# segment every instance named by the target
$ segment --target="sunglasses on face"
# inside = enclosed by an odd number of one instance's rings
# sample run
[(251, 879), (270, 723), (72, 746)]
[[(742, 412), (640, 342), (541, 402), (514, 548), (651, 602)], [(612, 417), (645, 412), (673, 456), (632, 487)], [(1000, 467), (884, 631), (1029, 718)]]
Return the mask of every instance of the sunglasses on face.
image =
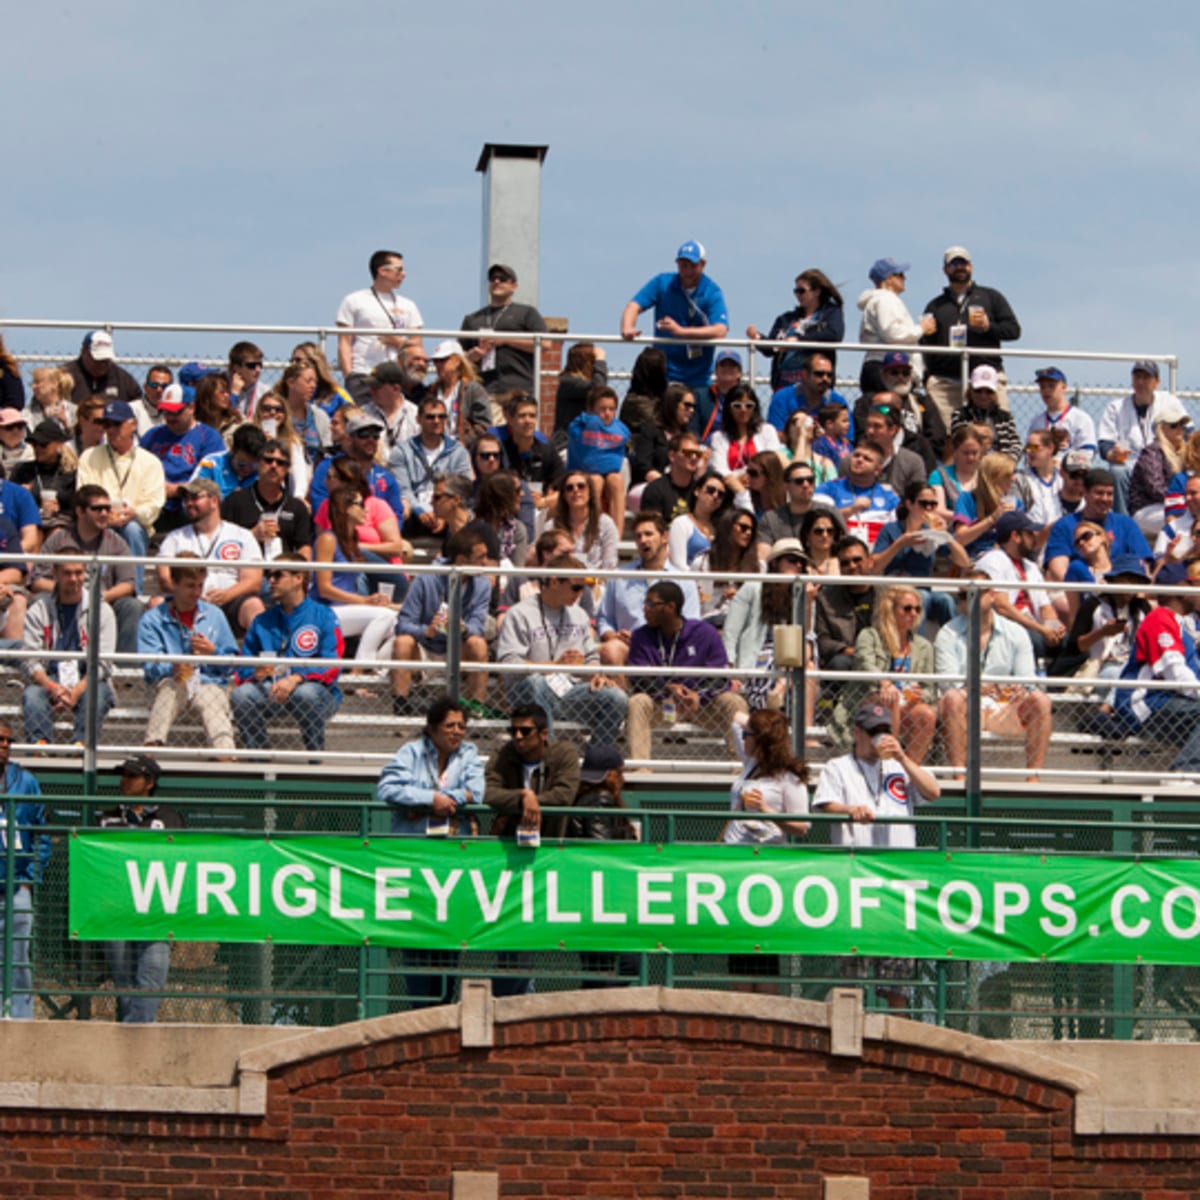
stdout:
[(748, 468), (746, 473), (749, 478), (761, 478), (764, 473), (761, 469), (752, 467), (753, 468)]
[(155, 381), (148, 381), (144, 384), (145, 390), (161, 390), (168, 386), (167, 382)]
[(781, 556), (777, 561), (781, 562), (788, 565), (802, 565), (804, 561), (800, 556), (793, 554), (788, 554)]
[(526, 726), (510, 726), (509, 732), (512, 737), (518, 739), (533, 736), (537, 731), (536, 726), (532, 725)]
[(918, 500), (920, 507), (927, 510), (932, 510), (938, 508), (938, 503), (936, 499)]
[(426, 413), (421, 415), (422, 419), (435, 422), (440, 421), (444, 422), (447, 418), (447, 413)]
[(379, 440), (381, 435), (379, 431), (374, 429), (368, 430), (361, 430), (354, 432), (351, 436), (360, 440)]
[(814, 370), (809, 372), (810, 378), (819, 379), (833, 379), (833, 371), (816, 371)]
[(725, 489), (710, 485), (702, 489), (702, 493), (709, 496), (719, 498), (723, 498), (725, 494)]
[(815, 476), (792, 476), (787, 481), (789, 484), (797, 486), (806, 485), (811, 485), (815, 484)]
[(1095, 539), (1095, 534), (1091, 531), (1084, 531), (1077, 535), (1074, 541), (1075, 546), (1081, 546)]
[(843, 569), (847, 569), (865, 564), (865, 557), (857, 557), (850, 559), (844, 559), (840, 560), (840, 565)]
[(1080, 480), (1084, 479), (1087, 474), (1087, 470), (1074, 470), (1066, 472), (1068, 478)]
[(822, 536), (832, 536), (834, 532), (833, 527), (813, 527), (809, 535)]
[(754, 410), (757, 406), (752, 402), (742, 401), (730, 402), (730, 408), (736, 410)]
[(921, 613), (923, 610), (922, 606), (918, 604), (897, 605), (899, 611), (907, 613)]
[(701, 451), (697, 450), (681, 450), (680, 452), (683, 457), (690, 459), (699, 459), (701, 456)]
[(267, 465), (283, 467), (289, 466), (289, 460), (285, 458), (273, 456), (266, 456), (259, 460), (263, 465)]
[(99, 512), (108, 513), (112, 511), (112, 504), (96, 504), (87, 506), (90, 512)]
[(476, 456), (479, 461), (498, 461), (501, 457), (500, 452), (485, 451), (479, 451)]
[(277, 569), (266, 572), (266, 577), (269, 582), (275, 582), (283, 579), (287, 572)]
[(239, 364), (240, 369), (251, 370), (261, 370), (264, 364), (262, 360), (243, 362)]
[(740, 533), (754, 533), (754, 526), (748, 524), (738, 523), (733, 526), (735, 530)]
[(567, 492), (583, 492), (589, 490), (589, 485), (583, 482), (567, 483), (563, 490)]
[(284, 407), (271, 405), (261, 407), (259, 411), (260, 416), (280, 416), (284, 414)]

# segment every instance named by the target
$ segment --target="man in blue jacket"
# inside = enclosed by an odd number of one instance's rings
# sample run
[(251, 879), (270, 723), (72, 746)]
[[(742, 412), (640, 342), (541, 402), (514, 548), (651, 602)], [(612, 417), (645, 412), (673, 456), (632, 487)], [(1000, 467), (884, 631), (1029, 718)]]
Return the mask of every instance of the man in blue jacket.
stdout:
[(405, 516), (403, 530), (407, 536), (429, 536), (443, 533), (444, 524), (432, 510), (432, 496), (435, 478), (439, 475), (457, 474), (471, 476), (470, 456), (466, 448), (447, 433), (447, 406), (439, 397), (429, 395), (422, 398), (417, 409), (421, 433), (399, 445), (394, 470), (400, 490)]
[(712, 372), (715, 348), (711, 343), (727, 336), (729, 326), (728, 309), (721, 288), (705, 275), (706, 251), (698, 241), (689, 240), (679, 247), (676, 256), (676, 272), (660, 273), (646, 283), (625, 306), (621, 320), (621, 336), (628, 341), (638, 338), (637, 320), (640, 314), (650, 308), (654, 308), (654, 336), (680, 339), (662, 346), (667, 358), (668, 380), (685, 383), (695, 391), (706, 389)]
[[(484, 767), (475, 744), (466, 740), (468, 715), (463, 703), (445, 695), (429, 708), (422, 736), (400, 748), (382, 772), (377, 787), (377, 799), (393, 807), (392, 832), (408, 836), (446, 836), (460, 828), (462, 807), (483, 802), (485, 787)], [(445, 974), (411, 973), (405, 974), (408, 994), (413, 1007), (449, 1003), (453, 996), (454, 980)], [(404, 949), (402, 955), (405, 966), (445, 971), (457, 965), (458, 957), (455, 951), (432, 949)]]
[(230, 696), (238, 733), (246, 749), (261, 749), (267, 745), (267, 722), (283, 712), (297, 721), (306, 751), (324, 750), (326, 722), (340, 706), (342, 694), (337, 684), (340, 668), (305, 665), (308, 658), (341, 659), (345, 646), (336, 615), (330, 607), (308, 598), (309, 573), (290, 569), (292, 565), (306, 561), (298, 554), (285, 554), (273, 559), (267, 574), (273, 605), (254, 619), (243, 641), (242, 656), (251, 659), (264, 655), (298, 660), (296, 667), (268, 665), (238, 668), (235, 673), (239, 682)]
[[(169, 569), (173, 592), (169, 600), (145, 613), (139, 625), (137, 650), (140, 654), (171, 655), (181, 659), (177, 662), (146, 662), (143, 667), (145, 680), (155, 688), (145, 736), (146, 746), (164, 746), (173, 724), (188, 708), (194, 706), (204, 726), (209, 745), (221, 752), (233, 751), (235, 745), (227, 688), (231, 667), (204, 662), (206, 656), (219, 655), (232, 656), (238, 653), (237, 643), (221, 608), (201, 599), (208, 573), (198, 558), (195, 565), (173, 564)], [(196, 558), (194, 554), (183, 552), (179, 557)]]
[[(13, 816), (16, 824), (12, 912), (12, 946), (13, 962), (11, 1008), (3, 1014), (14, 1019), (33, 1019), (33, 982), (30, 954), (33, 924), (32, 887), (40, 882), (51, 855), (50, 835), (39, 829), (46, 824), (45, 806), (34, 800), (19, 800), (14, 807)], [(41, 797), (40, 786), (32, 774), (9, 760), (14, 731), (7, 722), (0, 722), (0, 766), (3, 770), (5, 794), (17, 797)], [(7, 903), (6, 857), (0, 854), (0, 947), (6, 937)]]

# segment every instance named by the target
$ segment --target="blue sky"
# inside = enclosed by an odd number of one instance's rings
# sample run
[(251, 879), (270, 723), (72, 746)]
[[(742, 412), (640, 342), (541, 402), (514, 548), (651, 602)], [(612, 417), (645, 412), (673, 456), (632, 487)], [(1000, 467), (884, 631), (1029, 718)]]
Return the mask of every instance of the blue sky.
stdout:
[[(935, 3), (763, 4), (556, 4), (421, 6), (363, 0), (340, 9), (312, 2), (170, 5), (114, 1), (102, 6), (13, 6), (5, 16), (6, 66), (2, 88), (8, 178), (0, 317), (331, 324), (341, 295), (366, 283), (365, 258), (380, 245), (406, 252), (410, 293), (431, 326), (452, 326), (479, 301), (481, 180), (473, 169), (484, 141), (545, 143), (540, 307), (585, 332), (615, 331), (624, 301), (691, 236), (704, 242), (738, 334), (789, 307), (793, 274), (816, 265), (844, 286), (851, 312), (872, 260), (885, 254), (913, 262), (907, 299), (915, 312), (941, 287), (941, 249), (954, 242), (972, 248), (978, 280), (1004, 290), (1025, 327), (1021, 346), (1179, 353), (1183, 386), (1200, 386), (1193, 348), (1197, 284), (1193, 227), (1199, 94), (1193, 83), (1198, 9), (1183, 3), (1148, 4), (1137, 16), (1109, 1), (948, 7)], [(61, 336), (10, 331), (9, 345), (22, 352), (61, 348)], [(169, 343), (147, 334), (124, 334), (117, 351), (151, 353)], [(1092, 364), (1072, 371), (1083, 382), (1121, 382), (1123, 370)], [(220, 352), (231, 339), (191, 337), (186, 350)]]

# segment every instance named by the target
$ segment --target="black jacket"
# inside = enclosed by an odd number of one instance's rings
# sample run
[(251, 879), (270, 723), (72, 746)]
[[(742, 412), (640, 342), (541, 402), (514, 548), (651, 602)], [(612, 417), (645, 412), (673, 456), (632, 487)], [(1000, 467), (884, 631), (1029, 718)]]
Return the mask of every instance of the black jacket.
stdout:
[[(988, 317), (989, 327), (987, 331), (976, 330), (967, 325), (967, 347), (998, 351), (1002, 341), (1016, 341), (1021, 335), (1020, 324), (1006, 298), (999, 291), (972, 283), (961, 298), (957, 298), (949, 287), (927, 304), (924, 311), (937, 319), (937, 328), (934, 333), (920, 338), (923, 346), (949, 345), (949, 329), (956, 324), (967, 324), (967, 309), (972, 306), (982, 307)], [(960, 357), (927, 353), (924, 359), (927, 378), (931, 376), (955, 380), (961, 377)], [(1002, 358), (998, 353), (970, 354), (970, 369), (983, 365), (990, 365), (1002, 370)]]

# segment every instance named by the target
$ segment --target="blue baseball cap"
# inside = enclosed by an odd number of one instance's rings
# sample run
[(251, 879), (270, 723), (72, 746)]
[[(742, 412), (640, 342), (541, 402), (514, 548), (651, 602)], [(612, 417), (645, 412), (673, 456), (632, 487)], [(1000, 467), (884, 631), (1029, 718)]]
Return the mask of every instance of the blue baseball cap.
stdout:
[(723, 362), (735, 362), (740, 371), (744, 368), (741, 357), (739, 353), (732, 349), (726, 348), (717, 353), (715, 360), (715, 365), (719, 365)]
[(136, 419), (134, 411), (128, 402), (118, 400), (113, 400), (106, 405), (100, 418), (101, 422), (123, 422)]
[(1115, 582), (1122, 577), (1134, 577), (1148, 584), (1150, 579), (1142, 559), (1132, 554), (1124, 554), (1113, 557), (1111, 568), (1105, 575), (1105, 580), (1109, 582)]
[(868, 274), (871, 281), (878, 285), (891, 276), (896, 275), (906, 275), (911, 267), (911, 263), (901, 263), (890, 257), (877, 259), (869, 270)]
[(208, 375), (216, 372), (217, 368), (207, 367), (196, 361), (192, 361), (181, 365), (178, 374), (178, 380), (182, 385), (194, 387), (195, 384)]
[(702, 244), (694, 240), (684, 242), (679, 248), (675, 257), (677, 261), (684, 260), (693, 263), (699, 263), (706, 260), (706, 251)]
[(1186, 584), (1189, 580), (1187, 563), (1176, 561), (1168, 561), (1159, 570), (1154, 581), (1156, 585), (1171, 586)]
[(906, 352), (893, 350), (884, 354), (882, 361), (882, 368), (911, 366), (911, 358)]
[(1050, 367), (1037, 370), (1035, 374), (1035, 379), (1039, 382), (1043, 380), (1049, 380), (1063, 383), (1067, 383), (1067, 378), (1063, 372), (1057, 367)]

